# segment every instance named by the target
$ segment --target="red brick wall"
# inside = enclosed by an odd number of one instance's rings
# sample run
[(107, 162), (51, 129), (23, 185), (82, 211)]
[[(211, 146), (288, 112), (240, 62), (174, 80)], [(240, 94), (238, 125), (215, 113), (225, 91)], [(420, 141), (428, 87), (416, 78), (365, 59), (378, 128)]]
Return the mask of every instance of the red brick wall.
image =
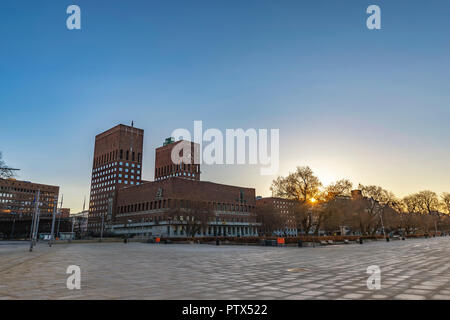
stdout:
[(181, 176), (188, 179), (195, 180), (200, 180), (200, 165), (195, 163), (194, 159), (199, 159), (198, 153), (200, 152), (198, 144), (189, 141), (191, 148), (191, 157), (190, 163), (178, 165), (173, 163), (171, 156), (173, 148), (182, 142), (187, 142), (185, 141), (178, 141), (167, 145), (157, 148), (155, 154), (155, 180), (165, 179), (176, 175)]

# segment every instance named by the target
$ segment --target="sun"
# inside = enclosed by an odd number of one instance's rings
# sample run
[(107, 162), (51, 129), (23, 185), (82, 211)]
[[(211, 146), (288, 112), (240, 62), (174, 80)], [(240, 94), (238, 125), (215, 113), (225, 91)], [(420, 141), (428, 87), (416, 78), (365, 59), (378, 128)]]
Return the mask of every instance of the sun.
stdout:
[(312, 199), (311, 197), (310, 202), (313, 203), (317, 202), (317, 199), (313, 198)]

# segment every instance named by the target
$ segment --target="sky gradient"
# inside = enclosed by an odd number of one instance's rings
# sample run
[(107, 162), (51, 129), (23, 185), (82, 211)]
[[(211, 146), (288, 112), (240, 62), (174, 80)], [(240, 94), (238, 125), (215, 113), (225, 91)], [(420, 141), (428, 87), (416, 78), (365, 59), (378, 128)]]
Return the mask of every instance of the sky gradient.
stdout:
[[(280, 129), (280, 175), (286, 175), (298, 165), (309, 165), (325, 184), (346, 177), (355, 183), (380, 185), (399, 196), (425, 189), (450, 193), (450, 0), (415, 1), (345, 0), (278, 1), (256, 0), (201, 1), (75, 0), (41, 1), (1, 0), (0, 5), (0, 106), (1, 110), (0, 149), (7, 164), (21, 169), (17, 179), (61, 186), (65, 206), (76, 212), (81, 209), (85, 195), (89, 199), (90, 179), (95, 135), (119, 123), (130, 124), (133, 119), (136, 126), (145, 130), (143, 179), (153, 180), (154, 151), (175, 128), (193, 129), (193, 120), (202, 120), (204, 128), (255, 128)], [(203, 180), (256, 188), (256, 194), (267, 196), (273, 176), (260, 176), (258, 166), (202, 166)], [(380, 5), (382, 13), (382, 30), (371, 31), (366, 28), (366, 8), (372, 4)], [(83, 29), (70, 31), (66, 27), (66, 8), (71, 4), (80, 5)]]

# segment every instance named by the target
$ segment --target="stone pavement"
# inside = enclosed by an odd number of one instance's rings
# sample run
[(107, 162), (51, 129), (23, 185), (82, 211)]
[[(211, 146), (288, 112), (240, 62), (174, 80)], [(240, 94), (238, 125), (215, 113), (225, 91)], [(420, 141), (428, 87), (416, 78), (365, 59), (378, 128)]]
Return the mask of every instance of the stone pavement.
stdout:
[[(51, 248), (42, 242), (32, 253), (28, 252), (28, 243), (3, 243), (0, 247), (0, 299), (450, 299), (450, 237), (386, 242), (382, 241), (360, 244), (326, 246), (313, 248), (241, 246), (225, 246), (177, 244), (110, 243), (66, 244), (55, 245)], [(81, 269), (81, 290), (67, 290), (66, 285), (67, 276), (66, 270), (69, 265), (78, 265)], [(369, 265), (378, 265), (381, 269), (381, 290), (368, 290), (366, 283), (369, 276), (366, 272)]]

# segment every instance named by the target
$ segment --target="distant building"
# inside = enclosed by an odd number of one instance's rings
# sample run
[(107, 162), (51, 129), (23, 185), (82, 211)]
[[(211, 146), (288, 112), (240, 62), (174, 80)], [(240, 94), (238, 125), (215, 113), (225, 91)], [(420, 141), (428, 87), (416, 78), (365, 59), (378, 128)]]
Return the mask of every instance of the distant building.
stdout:
[(70, 208), (62, 208), (58, 209), (58, 214), (59, 214), (61, 218), (69, 218), (70, 216)]
[(85, 210), (78, 213), (73, 214), (69, 217), (72, 219), (73, 226), (73, 230), (75, 234), (84, 234), (87, 232), (88, 228), (88, 224), (89, 210)]
[(263, 198), (261, 197), (257, 197), (256, 202), (256, 207), (267, 206), (273, 208), (274, 212), (285, 220), (285, 225), (283, 229), (275, 231), (274, 234), (280, 236), (297, 236), (298, 234), (297, 225), (294, 214), (294, 210), (296, 201), (282, 198), (274, 197), (267, 197)]
[[(54, 209), (57, 203), (59, 194), (59, 186), (47, 185), (12, 179), (0, 179), (0, 233), (9, 237), (28, 237), (30, 232), (32, 217), (35, 211), (35, 207), (39, 190), (39, 233), (44, 232), (50, 232)], [(60, 230), (70, 231), (70, 226), (67, 213), (67, 220), (63, 215), (60, 224)]]
[(54, 207), (58, 198), (59, 192), (59, 187), (55, 186), (33, 183), (26, 181), (21, 181), (13, 179), (0, 179), (0, 214), (13, 214), (25, 216), (31, 216), (35, 208), (35, 200), (37, 197), (38, 190), (40, 190), (39, 201), (39, 208), (41, 216), (52, 215)]

